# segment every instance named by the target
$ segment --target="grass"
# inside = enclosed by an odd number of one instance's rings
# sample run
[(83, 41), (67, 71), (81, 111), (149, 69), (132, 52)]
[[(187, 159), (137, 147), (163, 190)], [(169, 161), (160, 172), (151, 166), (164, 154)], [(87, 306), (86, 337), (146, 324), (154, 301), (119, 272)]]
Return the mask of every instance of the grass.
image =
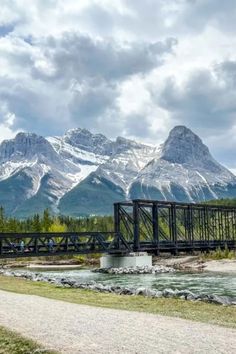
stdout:
[(0, 327), (0, 354), (37, 354), (43, 353), (46, 354), (55, 354), (55, 352), (53, 352), (45, 350), (40, 346), (34, 342), (30, 340), (26, 339), (11, 331), (7, 330), (4, 328)]
[(203, 260), (213, 260), (230, 259), (236, 259), (236, 252), (232, 250), (230, 251), (226, 246), (225, 249), (221, 249), (219, 248), (214, 251), (210, 251), (209, 253), (205, 253), (202, 257)]
[(228, 307), (200, 302), (192, 302), (179, 299), (157, 298), (149, 298), (141, 296), (129, 296), (95, 292), (89, 290), (66, 288), (62, 288), (51, 284), (40, 282), (35, 283), (31, 281), (18, 278), (0, 276), (0, 289), (2, 290), (24, 294), (32, 295), (36, 295), (48, 298), (60, 300), (78, 304), (83, 304), (100, 307), (112, 308), (124, 310), (137, 311), (145, 312), (183, 318), (186, 319), (236, 328), (236, 307)]

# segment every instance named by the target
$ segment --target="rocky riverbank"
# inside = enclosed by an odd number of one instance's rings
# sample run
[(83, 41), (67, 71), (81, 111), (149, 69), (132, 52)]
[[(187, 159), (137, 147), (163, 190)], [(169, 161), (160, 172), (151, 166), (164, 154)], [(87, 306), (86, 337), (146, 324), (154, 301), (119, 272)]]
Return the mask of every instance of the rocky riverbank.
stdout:
[(114, 268), (98, 268), (93, 270), (93, 272), (101, 273), (106, 274), (153, 274), (168, 273), (172, 273), (176, 271), (173, 267), (169, 267), (161, 265), (157, 265), (153, 266), (140, 266), (134, 267)]
[(157, 257), (153, 259), (155, 265), (168, 267), (173, 268), (180, 271), (187, 272), (208, 272), (208, 271), (212, 272), (221, 273), (236, 274), (236, 259), (221, 259), (217, 260), (205, 259), (199, 255), (197, 256), (189, 256), (161, 257)]
[(143, 287), (131, 288), (133, 287), (125, 287), (114, 285), (106, 285), (99, 283), (93, 282), (85, 283), (81, 283), (74, 279), (70, 279), (61, 277), (51, 277), (44, 275), (41, 273), (34, 273), (27, 271), (19, 271), (7, 269), (0, 269), (0, 275), (16, 277), (37, 282), (45, 282), (53, 284), (60, 287), (69, 288), (87, 289), (99, 292), (110, 293), (121, 295), (133, 295), (155, 298), (165, 297), (166, 298), (178, 298), (191, 301), (202, 301), (227, 306), (231, 305), (236, 306), (236, 298), (232, 298), (227, 296), (223, 296), (202, 294), (195, 294), (188, 290), (181, 290), (165, 289), (161, 291), (147, 288)]

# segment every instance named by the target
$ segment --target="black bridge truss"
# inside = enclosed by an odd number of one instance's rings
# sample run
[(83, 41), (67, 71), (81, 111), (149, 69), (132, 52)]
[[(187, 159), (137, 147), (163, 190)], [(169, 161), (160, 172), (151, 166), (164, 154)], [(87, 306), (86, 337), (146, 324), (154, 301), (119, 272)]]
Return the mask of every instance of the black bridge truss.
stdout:
[(129, 252), (131, 251), (130, 247), (121, 234), (113, 232), (70, 232), (62, 233), (57, 233), (0, 233), (0, 258), (10, 258), (42, 256), (64, 255), (100, 253), (111, 253)]
[(176, 255), (178, 252), (209, 251), (219, 248), (223, 249), (227, 247), (229, 250), (236, 249), (236, 208), (232, 207), (201, 204), (178, 203), (165, 201), (147, 200), (134, 200), (131, 202), (117, 203), (114, 205), (115, 213), (115, 232), (122, 233), (127, 242), (135, 252), (145, 251), (157, 254), (161, 252), (170, 252)]
[(135, 200), (128, 202), (114, 203), (114, 231), (108, 232), (82, 232), (50, 233), (0, 233), (0, 258), (8, 258), (61, 255), (98, 253), (125, 254), (131, 252), (140, 252), (144, 251), (157, 254), (167, 252), (175, 254), (179, 252), (208, 251), (220, 248), (236, 249), (236, 208), (223, 206), (200, 204), (192, 204), (150, 200)]

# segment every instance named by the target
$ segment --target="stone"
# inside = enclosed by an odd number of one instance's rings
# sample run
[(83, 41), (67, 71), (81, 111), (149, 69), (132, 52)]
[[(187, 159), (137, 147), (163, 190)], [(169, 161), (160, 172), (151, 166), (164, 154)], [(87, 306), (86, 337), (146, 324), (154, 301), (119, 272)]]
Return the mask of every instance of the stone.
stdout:
[[(112, 293), (130, 296), (137, 295), (156, 298), (162, 297), (173, 298), (175, 297), (191, 301), (202, 301), (227, 306), (236, 305), (236, 298), (232, 298), (227, 296), (212, 295), (202, 294), (195, 294), (188, 290), (181, 290), (165, 289), (162, 291), (147, 288), (143, 287), (134, 288), (128, 287), (124, 287), (117, 285), (105, 285), (101, 283), (97, 283), (94, 281), (87, 283), (80, 283), (74, 279), (55, 277), (54, 278), (38, 273), (24, 272), (9, 270), (1, 270), (0, 274), (4, 274), (6, 276), (10, 276), (19, 277), (30, 280), (36, 282), (41, 281), (50, 283), (54, 283), (57, 287), (72, 288), (89, 289), (94, 291)], [(144, 272), (153, 272), (153, 267), (138, 267), (136, 268), (125, 268), (125, 270), (129, 274), (139, 274), (140, 270)], [(116, 268), (109, 270), (115, 273), (111, 274), (123, 274), (124, 268)], [(155, 268), (155, 272), (166, 271), (166, 267), (160, 266), (162, 267)]]

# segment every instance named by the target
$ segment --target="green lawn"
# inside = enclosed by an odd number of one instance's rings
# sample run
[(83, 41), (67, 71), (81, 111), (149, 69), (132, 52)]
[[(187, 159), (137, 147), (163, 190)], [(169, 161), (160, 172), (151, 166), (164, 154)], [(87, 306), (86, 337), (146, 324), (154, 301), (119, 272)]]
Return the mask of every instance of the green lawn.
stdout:
[(48, 283), (38, 282), (36, 283), (18, 278), (0, 276), (0, 289), (18, 293), (36, 295), (59, 300), (80, 304), (84, 304), (94, 306), (120, 309), (123, 310), (140, 311), (183, 318), (187, 319), (236, 328), (236, 307), (228, 307), (200, 302), (194, 302), (177, 299), (158, 298), (156, 299), (148, 298), (141, 296), (129, 296), (112, 294), (100, 293), (88, 290), (57, 287)]
[(47, 351), (43, 349), (42, 348), (42, 347), (30, 340), (24, 338), (13, 332), (0, 327), (0, 354), (37, 354), (43, 353), (46, 354), (55, 354), (55, 352)]

